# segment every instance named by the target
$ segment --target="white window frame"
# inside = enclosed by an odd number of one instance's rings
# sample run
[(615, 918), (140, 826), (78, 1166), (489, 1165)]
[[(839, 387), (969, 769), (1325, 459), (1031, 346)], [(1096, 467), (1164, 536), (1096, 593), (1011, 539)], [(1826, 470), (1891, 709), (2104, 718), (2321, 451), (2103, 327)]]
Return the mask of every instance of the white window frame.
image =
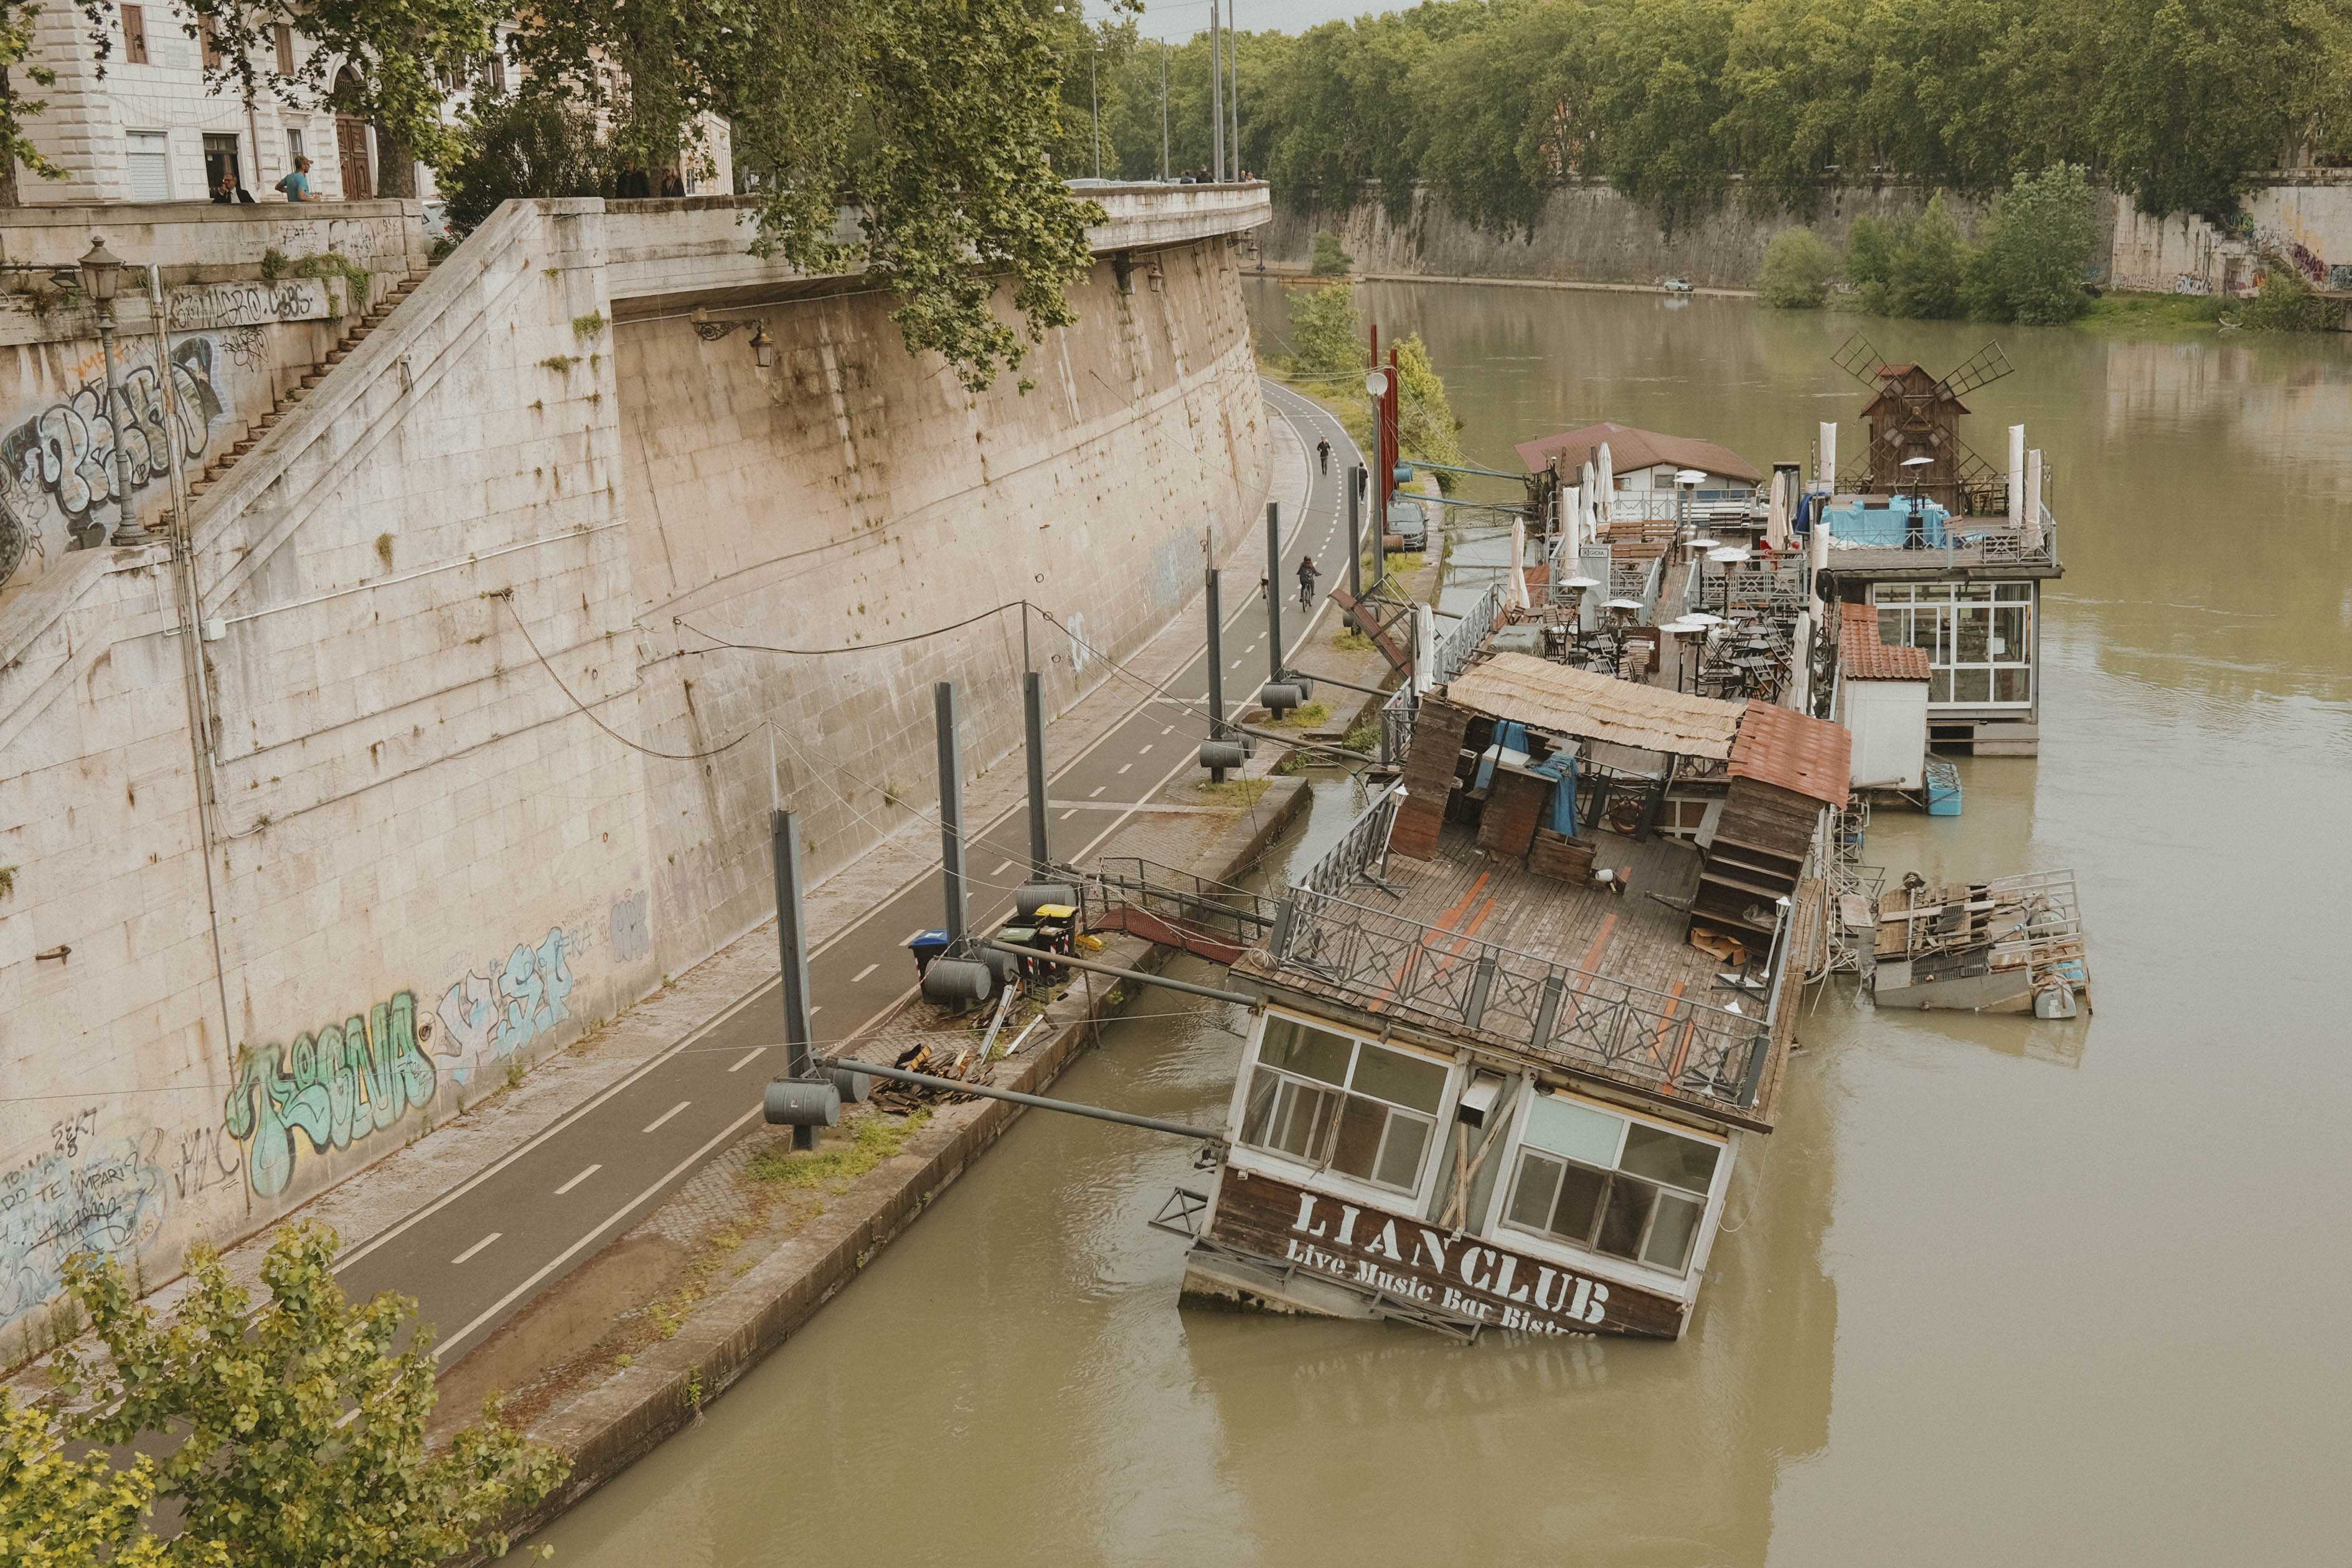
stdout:
[[(2038, 598), (2031, 581), (1995, 580), (1969, 582), (1876, 583), (1873, 587), (1873, 608), (1879, 617), (1881, 642), (1892, 644), (1926, 646), (1930, 655), (1929, 712), (1995, 709), (2027, 711), (2034, 707), (2037, 679)], [(2022, 612), (2024, 631), (2022, 656), (1993, 658), (1990, 653), (1990, 622), (1999, 609)], [(1958, 659), (1958, 616), (1964, 612), (1983, 614), (1987, 619), (1987, 658), (1962, 662)], [(1985, 671), (1988, 695), (1982, 699), (1958, 697), (1956, 687), (1961, 671)], [(2021, 698), (1996, 698), (1999, 671), (2021, 671), (2027, 694)], [(1923, 617), (1935, 622), (1929, 644), (1915, 644), (1911, 639)], [(1903, 623), (1890, 635), (1888, 617), (1898, 618)]]
[[(1392, 1213), (1419, 1212), (1437, 1173), (1464, 1078), (1461, 1064), (1451, 1057), (1394, 1039), (1383, 1040), (1317, 1016), (1268, 1007), (1264, 1011), (1244, 1053), (1228, 1113), (1233, 1163), (1246, 1170), (1254, 1167)], [(1241, 1139), (1266, 1032), (1277, 1019), (1348, 1040), (1355, 1048), (1349, 1057), (1349, 1076), (1364, 1045), (1420, 1060), (1446, 1071), (1434, 1115), (1349, 1088), (1289, 1073), (1279, 1068), (1266, 1069), (1286, 1078), (1298, 1078), (1342, 1096), (1353, 1095), (1391, 1107), (1391, 1113), (1416, 1118), (1430, 1114), (1433, 1124), (1411, 1190), (1363, 1179), (1328, 1165), (1302, 1160), (1286, 1151), (1242, 1143)]]
[[(1583, 1270), (1682, 1296), (1696, 1291), (1710, 1253), (1737, 1149), (1733, 1140), (1682, 1123), (1643, 1114), (1618, 1105), (1557, 1089), (1521, 1095), (1479, 1232), (1487, 1238)], [(1639, 1123), (1717, 1149), (1717, 1157), (1685, 1269), (1676, 1271), (1594, 1249), (1561, 1239), (1550, 1231), (1517, 1225), (1507, 1218), (1520, 1175), (1521, 1156), (1531, 1149), (1525, 1137), (1535, 1103), (1546, 1094), (1629, 1124)], [(1536, 1145), (1532, 1151), (1546, 1158), (1591, 1169), (1584, 1163)], [(1622, 1159), (1627, 1134), (1620, 1129), (1614, 1157)], [(1659, 1187), (1664, 1186), (1635, 1173), (1622, 1173), (1611, 1170)]]
[[(130, 201), (170, 201), (173, 199), (171, 166), (173, 152), (168, 130), (152, 130), (125, 127), (126, 189)], [(142, 146), (152, 141), (160, 155), (163, 193), (159, 196), (144, 196), (138, 194), (131, 172), (132, 147), (138, 144), (143, 148), (138, 156), (150, 156)]]

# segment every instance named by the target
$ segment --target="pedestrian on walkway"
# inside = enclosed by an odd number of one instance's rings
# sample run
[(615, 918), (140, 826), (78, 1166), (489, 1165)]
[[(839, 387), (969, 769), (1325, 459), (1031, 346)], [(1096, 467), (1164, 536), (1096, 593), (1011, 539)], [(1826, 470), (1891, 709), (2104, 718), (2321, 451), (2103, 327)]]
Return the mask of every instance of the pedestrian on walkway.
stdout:
[(299, 156), (294, 160), (294, 168), (276, 183), (275, 187), (290, 203), (305, 203), (310, 201), (309, 172), (312, 164), (308, 157)]
[(1318, 449), (1319, 472), (1328, 475), (1331, 445), (1327, 436), (1318, 441)]
[(1302, 610), (1311, 609), (1315, 582), (1319, 574), (1310, 554), (1303, 557), (1297, 570), (1300, 605)]

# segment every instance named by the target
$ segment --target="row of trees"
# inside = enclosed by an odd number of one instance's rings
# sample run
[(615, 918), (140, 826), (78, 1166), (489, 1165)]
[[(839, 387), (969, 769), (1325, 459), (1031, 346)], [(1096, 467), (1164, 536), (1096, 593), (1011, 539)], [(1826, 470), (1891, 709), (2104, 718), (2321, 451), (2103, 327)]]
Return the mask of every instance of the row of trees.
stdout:
[[(1029, 0), (608, 0), (594, 5), (517, 6), (499, 0), (183, 0), (207, 41), (207, 86), (247, 102), (329, 103), (376, 123), (383, 165), (397, 177), (413, 157), (451, 170), (477, 151), (482, 125), (446, 119), (445, 82), (474, 78), (492, 48), (503, 48), (541, 127), (583, 113), (612, 167), (658, 170), (700, 155), (698, 127), (714, 113), (730, 121), (738, 177), (757, 195), (758, 249), (810, 271), (834, 270), (847, 259), (836, 228), (842, 206), (862, 210), (862, 235), (855, 248), (867, 274), (899, 297), (895, 318), (910, 349), (941, 352), (976, 390), (1024, 360), (1025, 344), (1073, 319), (1066, 286), (1088, 262), (1085, 226), (1099, 210), (1070, 196), (1055, 163), (1073, 122), (1064, 93), (1077, 8)], [(35, 0), (0, 0), (0, 148), (40, 177), (58, 174), (25, 135), (51, 71), (29, 55)], [(45, 0), (83, 13), (92, 57), (105, 68), (115, 7), (109, 0)], [(274, 37), (282, 26), (318, 44), (281, 73)], [(1014, 322), (989, 308), (999, 279), (1009, 283)]]
[[(1289, 332), (1286, 353), (1270, 359), (1268, 367), (1298, 382), (1334, 410), (1362, 448), (1370, 449), (1370, 415), (1361, 382), (1370, 365), (1369, 337), (1357, 308), (1352, 286), (1344, 281), (1291, 292), (1286, 301)], [(1459, 466), (1467, 462), (1457, 439), (1461, 426), (1422, 337), (1413, 332), (1394, 342), (1398, 363), (1398, 439), (1403, 456)], [(1441, 487), (1453, 489), (1454, 476), (1440, 474)]]
[(2010, 190), (1993, 197), (1972, 241), (1962, 233), (1940, 191), (1917, 215), (1888, 222), (1864, 216), (1854, 221), (1843, 259), (1810, 228), (1785, 228), (1769, 245), (1758, 288), (1764, 304), (1783, 308), (1819, 308), (1841, 277), (1851, 286), (1857, 304), (1875, 313), (1906, 318), (1947, 319), (1968, 315), (1993, 320), (2051, 324), (2074, 320), (2090, 308), (2084, 282), (2095, 261), (2101, 235), (2095, 194), (2082, 166), (2060, 164), (2037, 175), (2018, 175)]
[[(1826, 179), (1898, 175), (1973, 194), (2004, 190), (2016, 173), (2076, 162), (2154, 213), (2231, 211), (2248, 173), (2273, 165), (2293, 143), (2352, 150), (2352, 0), (1433, 0), (1397, 14), (1318, 26), (1301, 35), (1243, 34), (1238, 38), (1242, 165), (1273, 180), (1279, 199), (1299, 205), (1346, 205), (1371, 180), (1400, 215), (1416, 181), (1435, 186), (1458, 214), (1496, 230), (1529, 225), (1562, 174), (1601, 175), (1671, 221), (1738, 192), (1759, 205), (1807, 213)], [(1097, 29), (1106, 172), (1147, 178), (1160, 168), (1160, 78), (1167, 71), (1171, 166), (1181, 171), (1208, 160), (1207, 40), (1163, 51), (1119, 23)]]

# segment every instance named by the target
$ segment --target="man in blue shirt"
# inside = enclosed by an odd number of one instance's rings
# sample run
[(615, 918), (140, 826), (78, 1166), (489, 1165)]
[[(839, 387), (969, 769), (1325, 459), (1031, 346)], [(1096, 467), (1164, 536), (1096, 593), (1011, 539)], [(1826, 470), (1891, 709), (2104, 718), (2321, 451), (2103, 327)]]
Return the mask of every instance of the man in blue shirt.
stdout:
[(308, 157), (297, 157), (294, 162), (294, 170), (278, 181), (276, 188), (285, 194), (289, 203), (303, 203), (310, 200), (308, 172), (311, 165)]

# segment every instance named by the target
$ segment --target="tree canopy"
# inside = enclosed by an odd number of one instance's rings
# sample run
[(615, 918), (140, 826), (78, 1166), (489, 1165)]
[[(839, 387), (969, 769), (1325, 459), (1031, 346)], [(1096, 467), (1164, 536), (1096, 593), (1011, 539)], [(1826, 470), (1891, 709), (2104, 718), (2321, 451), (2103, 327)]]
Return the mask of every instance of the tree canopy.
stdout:
[[(1435, 188), (1457, 214), (1499, 232), (1531, 226), (1551, 188), (1567, 174), (1605, 178), (1673, 221), (1736, 194), (1757, 206), (1808, 215), (1826, 182), (1897, 176), (1980, 197), (2008, 189), (2013, 176), (2068, 162), (2134, 196), (2147, 212), (2228, 213), (2247, 179), (2303, 141), (2325, 151), (2352, 149), (2352, 0), (1430, 0), (1393, 14), (1324, 25), (1297, 35), (1239, 34), (1242, 166), (1273, 180), (1277, 199), (1302, 209), (1349, 204), (1372, 182), (1392, 214), (1402, 214), (1417, 181)], [(1101, 57), (1105, 131), (1123, 177), (1159, 172), (1161, 48), (1129, 41)], [(1206, 35), (1166, 50), (1172, 167), (1181, 171), (1208, 162)]]

